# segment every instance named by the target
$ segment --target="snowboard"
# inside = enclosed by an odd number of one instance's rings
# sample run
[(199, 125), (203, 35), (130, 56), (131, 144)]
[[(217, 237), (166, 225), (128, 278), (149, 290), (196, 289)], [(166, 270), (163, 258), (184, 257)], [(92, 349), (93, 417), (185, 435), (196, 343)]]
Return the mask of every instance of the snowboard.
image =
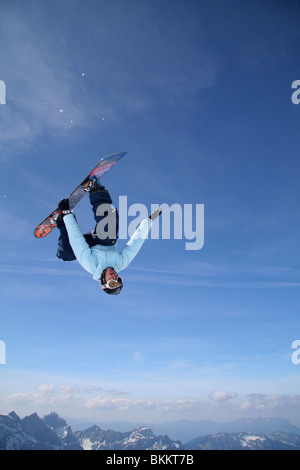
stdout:
[[(121, 158), (125, 156), (127, 152), (117, 153), (118, 154), (109, 155), (101, 159), (97, 164), (92, 170), (74, 190), (68, 197), (70, 206), (70, 209), (73, 209), (86, 193), (87, 191), (84, 190), (84, 186), (88, 184), (91, 179), (99, 179), (115, 165)], [(37, 238), (43, 238), (47, 236), (56, 226), (55, 220), (54, 222), (53, 217), (62, 213), (60, 209), (56, 208), (53, 212), (34, 229), (34, 236)]]

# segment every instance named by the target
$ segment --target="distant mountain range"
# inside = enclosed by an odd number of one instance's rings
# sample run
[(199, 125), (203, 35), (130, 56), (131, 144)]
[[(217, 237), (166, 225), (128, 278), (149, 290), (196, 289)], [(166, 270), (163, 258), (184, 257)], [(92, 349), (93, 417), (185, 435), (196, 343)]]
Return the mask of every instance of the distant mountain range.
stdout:
[(83, 431), (72, 432), (71, 428), (64, 419), (54, 412), (41, 419), (36, 413), (21, 419), (18, 416), (14, 411), (6, 415), (0, 415), (0, 450), (183, 450), (184, 448), (180, 441), (174, 441), (165, 436), (155, 436), (151, 429), (147, 427), (140, 427), (128, 432), (108, 431), (103, 430), (97, 426), (93, 426)]
[(185, 449), (188, 450), (300, 450), (300, 436), (294, 433), (280, 432), (274, 432), (269, 435), (249, 433), (247, 432), (237, 432), (233, 433), (221, 433), (199, 437), (185, 444)]
[(7, 415), (0, 415), (0, 450), (81, 450), (82, 448), (72, 431), (65, 421), (55, 413), (46, 416), (42, 419), (35, 413), (22, 419), (21, 420), (15, 412), (12, 412)]
[[(57, 413), (53, 412), (41, 418), (35, 413), (22, 419), (13, 411), (7, 415), (0, 415), (0, 450), (225, 450), (256, 449), (265, 450), (269, 449), (280, 450), (300, 450), (300, 429), (283, 420), (244, 420), (235, 423), (235, 426), (246, 426), (246, 421), (250, 427), (270, 428), (272, 433), (264, 433), (253, 431), (241, 431), (206, 433), (187, 442), (183, 445), (181, 441), (172, 439), (165, 434), (155, 435), (152, 429), (147, 426), (140, 426), (130, 431), (125, 432), (101, 429), (98, 425), (89, 426), (86, 430), (73, 432), (70, 425), (62, 418)], [(293, 431), (278, 428), (274, 431), (274, 426), (280, 426), (287, 428), (292, 427)], [(234, 426), (234, 423), (228, 423), (228, 427)], [(198, 422), (197, 428), (198, 432), (200, 427)], [(186, 426), (188, 422), (183, 422)]]
[(128, 432), (120, 432), (109, 430), (105, 431), (95, 425), (85, 430), (75, 432), (75, 435), (84, 450), (183, 450), (184, 448), (180, 441), (172, 441), (167, 435), (155, 436), (152, 430), (148, 427), (140, 427)]
[(172, 439), (179, 439), (184, 443), (198, 437), (210, 434), (242, 432), (256, 433), (268, 435), (275, 432), (280, 431), (298, 434), (300, 435), (300, 428), (292, 424), (287, 420), (279, 418), (265, 418), (245, 419), (247, 418), (225, 423), (220, 423), (209, 420), (195, 421), (182, 420), (178, 421), (167, 422), (160, 424), (149, 424), (154, 433), (166, 434)]
[[(195, 421), (183, 420), (171, 421), (158, 424), (139, 422), (120, 421), (108, 422), (102, 421), (96, 424), (102, 428), (107, 429), (114, 429), (118, 431), (124, 432), (137, 427), (146, 426), (150, 427), (156, 435), (168, 435), (170, 439), (179, 440), (184, 443), (188, 442), (200, 436), (211, 434), (241, 432), (248, 432), (268, 435), (274, 432), (280, 431), (300, 434), (300, 428), (292, 424), (287, 420), (279, 418), (257, 418), (253, 419), (240, 419), (225, 423), (220, 423), (210, 420)], [(71, 424), (72, 428), (77, 430), (84, 429), (91, 426), (96, 423), (85, 420), (79, 420), (67, 418), (68, 423)]]

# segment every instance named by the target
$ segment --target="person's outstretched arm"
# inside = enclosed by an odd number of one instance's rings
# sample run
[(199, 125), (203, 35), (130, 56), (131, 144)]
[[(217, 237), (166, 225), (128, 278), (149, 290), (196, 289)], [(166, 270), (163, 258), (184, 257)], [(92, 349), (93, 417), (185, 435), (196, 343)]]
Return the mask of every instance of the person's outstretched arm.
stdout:
[(119, 271), (126, 268), (131, 262), (138, 253), (147, 237), (153, 222), (161, 213), (161, 209), (158, 209), (152, 213), (148, 218), (143, 220), (128, 242), (125, 247), (122, 251), (120, 255), (120, 260)]

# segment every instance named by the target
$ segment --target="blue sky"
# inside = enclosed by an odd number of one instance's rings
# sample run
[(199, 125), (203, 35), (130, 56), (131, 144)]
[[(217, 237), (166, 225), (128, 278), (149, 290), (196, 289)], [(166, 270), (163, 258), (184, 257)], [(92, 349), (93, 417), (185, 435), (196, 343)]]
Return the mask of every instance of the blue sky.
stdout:
[[(22, 416), (36, 411), (41, 415), (54, 410), (66, 417), (85, 418), (97, 422), (125, 419), (148, 423), (179, 419), (229, 421), (235, 418), (280, 416), (300, 425), (300, 365), (292, 364), (292, 342), (300, 338), (299, 171), (300, 107), (292, 103), (292, 82), (300, 79), (299, 42), (299, 5), (293, 1), (238, 1), (122, 0), (2, 1), (0, 7), (0, 79), (6, 84), (6, 104), (0, 105), (0, 162), (1, 166), (0, 223), (1, 250), (0, 283), (1, 301), (0, 340), (6, 344), (6, 364), (0, 364), (0, 412), (7, 413), (13, 409)], [(157, 204), (205, 204), (205, 241), (202, 250), (185, 251), (185, 240), (147, 240), (140, 253), (123, 275), (125, 284), (121, 295), (111, 298), (103, 294), (94, 280), (76, 262), (64, 263), (56, 259), (57, 232), (42, 240), (33, 238), (33, 228), (69, 193), (102, 156), (126, 150), (129, 154), (104, 178), (117, 206), (119, 195), (127, 195), (128, 203)], [(92, 214), (86, 197), (74, 211), (84, 232), (93, 227)], [(120, 250), (126, 242), (119, 240)]]

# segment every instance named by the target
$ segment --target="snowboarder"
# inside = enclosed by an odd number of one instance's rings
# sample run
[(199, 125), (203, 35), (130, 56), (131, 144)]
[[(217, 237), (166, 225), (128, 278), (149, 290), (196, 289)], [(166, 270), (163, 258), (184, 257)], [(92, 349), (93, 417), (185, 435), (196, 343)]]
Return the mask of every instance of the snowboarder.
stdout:
[(58, 206), (62, 213), (55, 220), (60, 233), (57, 250), (57, 257), (65, 261), (71, 261), (77, 259), (83, 268), (93, 275), (93, 279), (100, 281), (103, 291), (111, 295), (119, 294), (123, 287), (123, 281), (118, 272), (126, 268), (137, 254), (144, 242), (152, 225), (152, 221), (161, 214), (161, 208), (154, 211), (148, 218), (143, 220), (120, 254), (115, 247), (118, 238), (119, 218), (118, 211), (112, 204), (112, 200), (108, 190), (96, 179), (88, 180), (84, 188), (89, 194), (90, 201), (96, 222), (96, 226), (94, 230), (86, 234), (82, 234), (75, 217), (70, 208), (68, 199), (63, 199), (59, 202)]

